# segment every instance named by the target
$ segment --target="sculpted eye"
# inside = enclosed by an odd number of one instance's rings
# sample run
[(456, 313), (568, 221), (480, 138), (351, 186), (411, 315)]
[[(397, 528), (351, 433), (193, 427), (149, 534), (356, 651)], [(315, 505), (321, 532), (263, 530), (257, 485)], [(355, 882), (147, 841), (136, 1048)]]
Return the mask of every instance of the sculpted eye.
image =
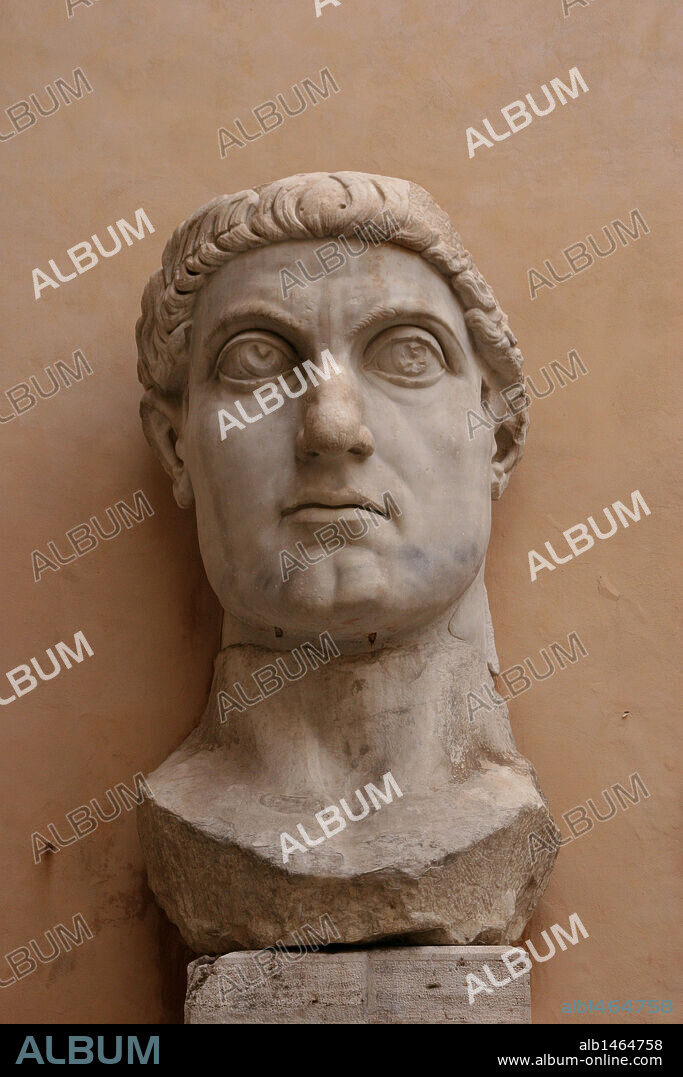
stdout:
[(274, 335), (266, 333), (249, 332), (240, 334), (227, 343), (220, 354), (217, 364), (217, 371), (220, 378), (228, 382), (255, 383), (272, 379), (291, 370), (296, 362), (296, 356), (292, 348), (282, 339)]
[(364, 368), (396, 384), (413, 387), (420, 387), (432, 385), (445, 373), (446, 367), (441, 348), (437, 340), (427, 331), (417, 327), (399, 326), (382, 332), (370, 344), (363, 364)]

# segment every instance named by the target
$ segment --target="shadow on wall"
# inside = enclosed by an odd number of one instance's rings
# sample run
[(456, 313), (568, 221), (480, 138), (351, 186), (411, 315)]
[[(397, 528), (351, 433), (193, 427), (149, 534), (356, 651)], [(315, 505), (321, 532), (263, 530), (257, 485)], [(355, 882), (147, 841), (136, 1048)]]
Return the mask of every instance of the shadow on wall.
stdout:
[(155, 919), (152, 929), (156, 940), (160, 986), (160, 1023), (183, 1024), (187, 974), (187, 966), (196, 956), (184, 943), (177, 928), (168, 919), (156, 903), (154, 896), (145, 882), (144, 890), (152, 905)]

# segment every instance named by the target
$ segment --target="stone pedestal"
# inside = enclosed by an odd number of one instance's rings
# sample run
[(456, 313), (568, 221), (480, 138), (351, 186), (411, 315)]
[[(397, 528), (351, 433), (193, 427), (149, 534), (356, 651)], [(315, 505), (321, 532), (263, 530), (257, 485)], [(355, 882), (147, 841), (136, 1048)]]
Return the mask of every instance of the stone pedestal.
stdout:
[[(202, 957), (188, 965), (188, 986), (184, 1021), (189, 1024), (408, 1024), (531, 1023), (529, 974), (513, 979), (501, 957), (510, 947), (412, 946), (358, 950), (316, 952), (240, 951), (214, 958)], [(467, 973), (476, 975), (493, 993), (479, 992), (469, 1004)], [(492, 979), (504, 986), (492, 987)]]

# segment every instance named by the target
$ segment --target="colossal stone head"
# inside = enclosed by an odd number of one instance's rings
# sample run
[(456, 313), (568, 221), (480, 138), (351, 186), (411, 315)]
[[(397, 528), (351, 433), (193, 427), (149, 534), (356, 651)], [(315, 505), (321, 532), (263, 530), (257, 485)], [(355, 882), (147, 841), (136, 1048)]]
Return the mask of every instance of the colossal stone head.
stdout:
[[(299, 175), (207, 203), (176, 230), (145, 290), (137, 333), (144, 433), (171, 477), (179, 506), (196, 506), (199, 543), (207, 575), (224, 611), (222, 639), (207, 707), (196, 729), (148, 780), (152, 795), (140, 805), (139, 826), (151, 888), (197, 954), (269, 946), (325, 913), (331, 915), (342, 944), (392, 939), (436, 944), (509, 942), (518, 938), (547, 882), (556, 851), (550, 843), (531, 858), (530, 842), (551, 820), (534, 771), (514, 745), (504, 702), (493, 692), (490, 671), (498, 669), (483, 578), (493, 499), (500, 496), (523, 449), (527, 418), (521, 355), (500, 307), (444, 213), (420, 186), (401, 180), (346, 172)], [(371, 815), (360, 791), (390, 774), (401, 798)], [(327, 633), (337, 646), (307, 670), (302, 654)]]
[[(522, 451), (527, 422), (520, 352), (505, 316), (446, 215), (420, 186), (406, 181), (351, 172), (298, 175), (207, 203), (175, 231), (144, 293), (138, 326), (139, 376), (146, 390), (141, 407), (144, 431), (172, 479), (179, 506), (196, 505), (199, 542), (208, 578), (230, 620), (242, 626), (241, 637), (263, 642), (333, 628), (341, 641), (394, 639), (456, 605), (481, 574), (490, 530), (490, 500), (499, 497)], [(316, 531), (350, 516), (347, 534), (359, 535), (336, 552), (334, 526), (323, 533), (334, 556), (322, 557)], [(494, 429), (472, 432), (466, 416), (481, 412), (483, 402), (505, 416)], [(326, 353), (335, 360), (333, 377), (309, 379), (306, 371)], [(387, 492), (400, 510), (381, 526), (362, 517), (383, 508)], [(254, 393), (273, 381), (281, 387), (262, 396), (270, 410), (261, 409)], [(308, 568), (304, 553), (317, 562), (311, 571), (301, 571), (289, 555)]]

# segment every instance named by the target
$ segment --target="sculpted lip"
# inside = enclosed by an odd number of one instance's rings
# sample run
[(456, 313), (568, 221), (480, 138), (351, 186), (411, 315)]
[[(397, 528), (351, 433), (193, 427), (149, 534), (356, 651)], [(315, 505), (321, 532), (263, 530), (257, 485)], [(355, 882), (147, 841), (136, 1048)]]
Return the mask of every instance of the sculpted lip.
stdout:
[(332, 510), (351, 509), (364, 509), (388, 519), (386, 512), (372, 499), (354, 490), (345, 489), (336, 493), (321, 493), (307, 490), (299, 501), (282, 509), (281, 517), (285, 517), (312, 509)]

